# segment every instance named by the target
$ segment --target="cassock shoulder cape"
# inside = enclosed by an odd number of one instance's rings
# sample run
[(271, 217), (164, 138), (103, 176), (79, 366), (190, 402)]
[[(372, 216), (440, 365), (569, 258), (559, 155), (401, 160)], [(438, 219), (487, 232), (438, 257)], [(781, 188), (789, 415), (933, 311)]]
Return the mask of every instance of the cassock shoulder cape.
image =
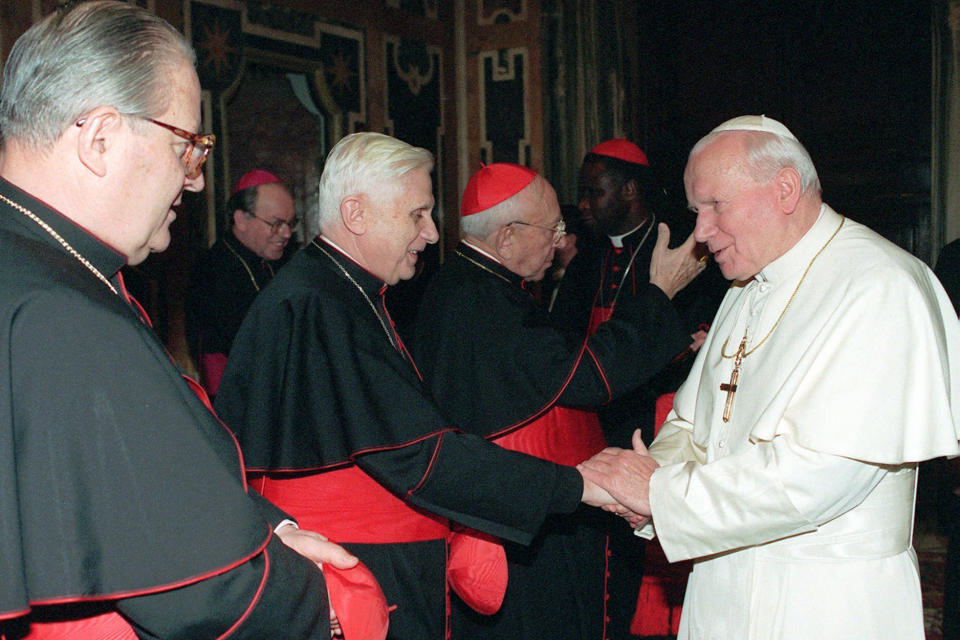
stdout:
[[(260, 509), (267, 508), (275, 524), (280, 512), (248, 493), (237, 443), (187, 385), (154, 334), (124, 299), (118, 296), (22, 212), (0, 202), (0, 324), (0, 355), (0, 495), (0, 621), (24, 615), (34, 606), (107, 600), (164, 592), (227, 572), (264, 552), (273, 534)], [(58, 213), (1, 179), (0, 194), (34, 212), (120, 288), (116, 275), (126, 259)], [(317, 573), (316, 603), (325, 610), (322, 581)], [(263, 601), (279, 591), (273, 583), (264, 587)], [(226, 611), (241, 593), (219, 600)], [(175, 589), (167, 610), (180, 612)], [(306, 588), (291, 574), (289, 591)], [(274, 566), (284, 566), (283, 553), (274, 555)], [(317, 608), (312, 605), (301, 610), (305, 616)]]
[(395, 348), (387, 334), (395, 334), (383, 309), (383, 283), (319, 238), (297, 254), (258, 296), (237, 336), (216, 401), (217, 412), (236, 430), (250, 469), (272, 472), (317, 472), (355, 463), (395, 494), (418, 507), (501, 537), (527, 544), (547, 513), (572, 511), (578, 506), (583, 484), (575, 470), (505, 450), (458, 431), (429, 398), (406, 351)]
[(625, 297), (609, 321), (587, 340), (584, 329), (577, 336), (558, 329), (550, 315), (530, 297), (518, 276), (463, 242), (441, 268), (425, 293), (417, 323), (414, 348), (418, 365), (443, 411), (469, 432), (488, 437), (524, 425), (556, 404), (575, 407), (595, 407), (643, 383), (686, 347), (691, 339), (680, 328), (678, 314), (661, 290), (645, 281), (637, 295)]
[(261, 288), (269, 281), (281, 264), (266, 262), (246, 247), (229, 232), (212, 244), (208, 251), (201, 256), (193, 270), (185, 307), (185, 328), (191, 348), (202, 354), (218, 353), (226, 355), (247, 311)]

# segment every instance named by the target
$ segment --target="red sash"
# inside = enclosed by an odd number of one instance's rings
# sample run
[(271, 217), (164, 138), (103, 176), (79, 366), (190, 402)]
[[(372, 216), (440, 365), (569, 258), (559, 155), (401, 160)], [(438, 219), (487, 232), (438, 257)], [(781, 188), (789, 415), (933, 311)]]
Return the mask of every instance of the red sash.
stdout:
[[(638, 600), (630, 628), (631, 634), (643, 636), (665, 636), (678, 634), (679, 623), (688, 576), (692, 568), (692, 563), (687, 561), (670, 564), (656, 539), (647, 543), (644, 564), (644, 573), (638, 595)], [(671, 410), (675, 393), (668, 393), (659, 396), (656, 401), (655, 418), (655, 436)]]
[(29, 634), (22, 640), (137, 640), (137, 636), (129, 623), (117, 613), (111, 612), (83, 619), (55, 622), (35, 622), (31, 624)]
[(261, 477), (251, 479), (252, 485), (268, 499), (292, 515), (302, 528), (318, 532), (337, 542), (358, 543), (388, 543), (411, 542), (445, 538), (449, 530), (447, 521), (443, 518), (414, 509), (385, 489), (355, 465), (348, 468), (293, 478)]
[(607, 446), (596, 412), (558, 406), (554, 406), (542, 416), (525, 426), (492, 440), (497, 444), (507, 449), (525, 453), (560, 464), (572, 466), (584, 461), (603, 449)]

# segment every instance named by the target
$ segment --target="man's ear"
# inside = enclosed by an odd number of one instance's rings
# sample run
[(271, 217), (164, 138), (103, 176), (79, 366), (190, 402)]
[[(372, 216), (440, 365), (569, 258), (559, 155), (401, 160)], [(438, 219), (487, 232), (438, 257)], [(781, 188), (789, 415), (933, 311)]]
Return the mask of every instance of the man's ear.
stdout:
[(622, 200), (629, 202), (638, 197), (639, 193), (639, 189), (636, 180), (632, 179), (628, 179), (620, 188), (620, 193)]
[(78, 126), (79, 132), (77, 139), (77, 151), (80, 162), (99, 178), (105, 176), (107, 171), (107, 154), (115, 149), (119, 148), (120, 141), (119, 136), (124, 126), (122, 116), (114, 107), (104, 106), (95, 109), (88, 113)]
[(369, 212), (367, 208), (364, 196), (359, 194), (346, 196), (340, 203), (340, 216), (344, 225), (349, 231), (355, 235), (362, 235), (366, 233), (369, 225)]
[(798, 171), (792, 167), (784, 167), (778, 171), (774, 178), (774, 183), (778, 199), (780, 203), (781, 211), (788, 215), (793, 213), (796, 209), (800, 198), (802, 194), (802, 181)]
[(517, 240), (516, 233), (516, 229), (514, 225), (505, 225), (498, 230), (494, 236), (493, 247), (501, 259), (509, 261), (515, 252)]
[(242, 232), (246, 229), (251, 220), (242, 209), (235, 209), (233, 213), (233, 222), (234, 228)]

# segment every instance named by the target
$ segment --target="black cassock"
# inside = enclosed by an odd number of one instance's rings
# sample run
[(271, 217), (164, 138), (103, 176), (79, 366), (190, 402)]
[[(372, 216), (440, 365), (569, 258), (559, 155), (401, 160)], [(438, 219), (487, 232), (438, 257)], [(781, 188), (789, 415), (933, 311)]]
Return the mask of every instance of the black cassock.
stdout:
[(199, 258), (192, 271), (185, 302), (185, 331), (189, 347), (201, 373), (201, 381), (211, 395), (215, 395), (225, 362), (235, 336), (248, 310), (256, 296), (282, 265), (285, 260), (265, 261), (240, 242), (231, 231), (227, 231)]
[[(622, 239), (622, 248), (614, 247), (606, 236), (587, 245), (578, 245), (579, 251), (567, 267), (560, 283), (551, 313), (557, 325), (568, 331), (582, 333), (592, 326), (593, 310), (610, 310), (627, 298), (644, 294), (649, 284), (649, 269), (657, 237), (656, 218), (651, 218)], [(675, 391), (684, 380), (693, 360), (691, 355), (661, 370), (646, 384), (608, 404), (598, 412), (611, 445), (629, 448), (634, 429), (642, 429), (646, 444), (652, 442), (655, 400), (660, 394)], [(729, 284), (713, 264), (674, 297), (672, 304), (679, 316), (680, 326), (686, 334), (693, 334), (704, 325), (709, 325)], [(678, 241), (683, 239), (683, 229), (674, 230), (672, 237)], [(650, 318), (656, 327), (661, 321), (657, 318)]]
[(154, 334), (126, 299), (118, 273), (126, 259), (63, 216), (1, 179), (0, 194), (34, 213), (115, 285), (116, 294), (36, 223), (7, 202), (0, 202), (0, 342), (2, 387), (0, 425), (0, 636), (19, 638), (30, 620), (72, 620), (116, 609), (138, 624), (143, 637), (217, 636), (241, 618), (250, 604), (258, 602), (232, 638), (329, 638), (326, 593), (321, 575), (313, 564), (285, 547), (271, 532), (285, 515), (246, 488), (242, 461), (232, 436), (190, 389)]
[[(237, 335), (216, 401), (218, 412), (236, 430), (249, 467), (279, 478), (315, 475), (321, 484), (325, 474), (354, 464), (413, 507), (522, 544), (529, 543), (548, 514), (573, 512), (579, 503), (583, 485), (576, 470), (494, 447), (481, 438), (460, 433), (436, 407), (425, 390), (416, 369), (393, 328), (383, 302), (384, 284), (319, 237), (294, 256), (257, 298)], [(388, 602), (399, 606), (390, 619), (390, 638), (430, 639), (444, 637), (444, 540), (396, 543), (386, 539), (379, 544), (353, 544), (341, 535), (338, 539), (368, 565), (382, 586)]]
[[(533, 300), (519, 276), (462, 242), (427, 288), (416, 325), (415, 358), (441, 409), (467, 432), (492, 438), (528, 429), (557, 406), (596, 407), (639, 385), (689, 344), (689, 336), (681, 331), (677, 314), (663, 292), (648, 283), (638, 295), (625, 302), (602, 329), (587, 341), (584, 330), (572, 335), (557, 328), (546, 311)], [(605, 525), (610, 515), (584, 507), (574, 517), (552, 516), (529, 548), (507, 544), (510, 581), (502, 610), (494, 616), (483, 618), (458, 605), (454, 610), (454, 637), (583, 639), (602, 638), (604, 619)], [(580, 428), (572, 422), (550, 428)]]
[[(592, 330), (614, 308), (628, 298), (644, 293), (648, 284), (651, 259), (657, 236), (657, 219), (653, 217), (622, 238), (622, 247), (614, 247), (606, 236), (592, 243), (578, 245), (579, 251), (568, 266), (560, 283), (551, 313), (560, 327), (577, 332)], [(647, 383), (602, 407), (598, 413), (611, 446), (629, 447), (633, 430), (640, 429), (648, 446), (653, 439), (656, 401), (659, 395), (675, 391), (685, 378), (694, 358), (691, 353), (663, 368)], [(611, 593), (607, 608), (613, 637), (627, 636), (637, 603), (637, 598), (644, 566), (645, 542), (620, 528), (610, 528), (612, 563), (609, 582)], [(728, 284), (713, 264), (674, 297), (673, 304), (679, 314), (681, 326), (689, 335), (710, 323)], [(684, 238), (682, 225), (675, 225), (672, 237), (678, 241)]]

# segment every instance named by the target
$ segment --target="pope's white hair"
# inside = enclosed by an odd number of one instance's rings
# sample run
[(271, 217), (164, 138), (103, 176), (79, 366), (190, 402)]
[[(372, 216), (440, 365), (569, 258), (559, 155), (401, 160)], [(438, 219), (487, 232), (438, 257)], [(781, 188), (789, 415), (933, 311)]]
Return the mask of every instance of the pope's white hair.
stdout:
[(690, 151), (688, 163), (712, 142), (722, 136), (735, 135), (742, 135), (746, 154), (745, 160), (748, 170), (756, 182), (767, 182), (781, 169), (791, 167), (797, 171), (801, 180), (802, 192), (820, 194), (822, 190), (817, 171), (809, 154), (802, 144), (794, 138), (781, 136), (771, 132), (750, 130), (728, 130), (713, 131), (699, 140)]

